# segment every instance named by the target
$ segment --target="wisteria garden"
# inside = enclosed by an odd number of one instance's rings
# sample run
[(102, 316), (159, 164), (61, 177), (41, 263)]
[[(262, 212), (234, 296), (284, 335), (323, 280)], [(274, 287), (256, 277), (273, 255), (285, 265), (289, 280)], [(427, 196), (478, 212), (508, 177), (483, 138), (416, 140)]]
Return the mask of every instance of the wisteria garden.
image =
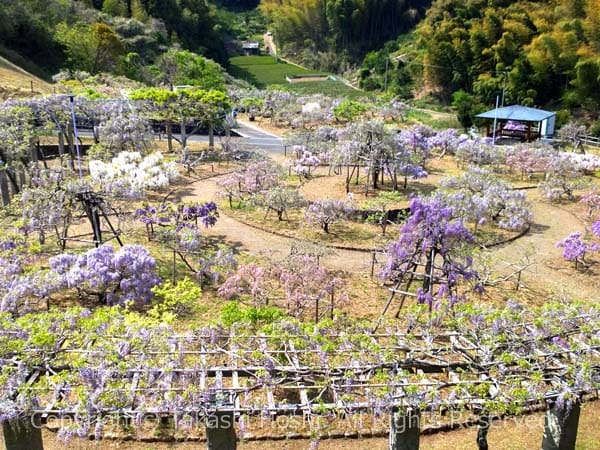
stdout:
[[(245, 442), (298, 439), (314, 450), (338, 438), (373, 439), (385, 449), (417, 449), (424, 433), (472, 427), (472, 446), (486, 450), (494, 420), (545, 412), (538, 443), (544, 449), (574, 449), (583, 403), (596, 399), (600, 382), (600, 312), (595, 304), (600, 283), (600, 158), (593, 149), (575, 150), (567, 142), (496, 145), (490, 138), (472, 138), (454, 129), (437, 129), (405, 120), (408, 106), (396, 101), (360, 102), (271, 91), (172, 91), (152, 88), (135, 90), (118, 98), (90, 98), (58, 95), (6, 102), (0, 106), (0, 324), (0, 415), (6, 449), (43, 449), (43, 440), (201, 441), (211, 449), (233, 449)], [(262, 134), (254, 141), (240, 133), (242, 125)], [(206, 132), (207, 140), (197, 139), (198, 129)], [(238, 110), (238, 124), (229, 112)]]

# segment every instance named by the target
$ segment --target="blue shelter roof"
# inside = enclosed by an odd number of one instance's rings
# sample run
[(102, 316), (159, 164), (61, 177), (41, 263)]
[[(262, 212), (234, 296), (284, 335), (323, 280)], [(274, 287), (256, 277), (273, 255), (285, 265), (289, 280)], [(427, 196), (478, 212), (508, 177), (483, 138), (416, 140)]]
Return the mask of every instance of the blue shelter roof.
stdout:
[(539, 109), (518, 105), (509, 106), (495, 109), (477, 115), (476, 118), (482, 118), (504, 120), (511, 120), (529, 122), (539, 122), (555, 115), (555, 112), (547, 111)]

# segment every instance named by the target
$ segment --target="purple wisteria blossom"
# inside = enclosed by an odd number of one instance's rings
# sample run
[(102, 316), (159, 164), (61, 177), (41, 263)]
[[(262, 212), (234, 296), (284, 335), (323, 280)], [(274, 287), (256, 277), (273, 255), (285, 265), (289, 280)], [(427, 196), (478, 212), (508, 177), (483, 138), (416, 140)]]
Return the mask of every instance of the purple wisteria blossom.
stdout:
[(581, 239), (582, 233), (580, 232), (576, 232), (571, 234), (562, 241), (558, 242), (556, 246), (563, 249), (563, 258), (568, 261), (574, 261), (576, 268), (580, 264), (585, 264), (585, 255), (590, 253), (600, 251), (600, 244), (585, 241)]

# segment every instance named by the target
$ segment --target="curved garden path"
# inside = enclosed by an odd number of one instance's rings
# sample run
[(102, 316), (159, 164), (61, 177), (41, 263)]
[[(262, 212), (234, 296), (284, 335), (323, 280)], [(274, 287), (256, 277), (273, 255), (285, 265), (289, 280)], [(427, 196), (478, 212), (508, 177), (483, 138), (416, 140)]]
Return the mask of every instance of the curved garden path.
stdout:
[(551, 204), (541, 199), (538, 190), (528, 190), (528, 196), (533, 205), (533, 223), (529, 232), (515, 242), (489, 249), (494, 259), (495, 269), (500, 272), (507, 272), (506, 266), (502, 261), (518, 261), (528, 250), (533, 252), (533, 260), (537, 262), (524, 272), (524, 282), (533, 287), (538, 287), (544, 290), (554, 292), (558, 298), (563, 297), (588, 301), (600, 298), (600, 270), (595, 265), (585, 271), (576, 271), (572, 264), (562, 259), (562, 249), (556, 248), (556, 243), (575, 231), (585, 231), (585, 225), (577, 216), (560, 206)]
[[(222, 237), (236, 248), (247, 251), (253, 254), (272, 257), (276, 260), (284, 258), (289, 254), (293, 239), (273, 234), (242, 223), (228, 216), (221, 209), (219, 219), (213, 228), (206, 230), (207, 235)], [(363, 273), (370, 270), (371, 253), (365, 252), (335, 249), (334, 254), (322, 258), (322, 262), (330, 269), (356, 273)], [(209, 201), (217, 199), (217, 187), (216, 182), (219, 177), (194, 182), (189, 188), (182, 200)]]
[[(600, 285), (593, 271), (579, 272), (561, 258), (561, 249), (556, 248), (556, 242), (565, 238), (569, 233), (584, 229), (584, 224), (575, 215), (563, 208), (541, 200), (537, 190), (531, 190), (527, 192), (533, 204), (534, 221), (529, 232), (514, 242), (488, 249), (490, 250), (494, 272), (506, 273), (510, 270), (504, 262), (514, 262), (519, 260), (529, 251), (536, 263), (525, 271), (522, 280), (527, 286), (555, 293), (559, 299), (562, 293), (566, 297), (585, 300), (600, 298), (598, 291)], [(216, 226), (206, 231), (208, 235), (221, 237), (235, 247), (257, 255), (268, 256), (277, 260), (288, 256), (293, 239), (270, 233), (242, 223), (222, 212)], [(333, 255), (323, 258), (323, 264), (331, 269), (354, 273), (366, 273), (370, 271), (371, 255), (367, 252), (336, 249)], [(194, 182), (188, 188), (184, 200), (208, 201), (217, 199), (217, 177)]]
[[(533, 254), (534, 264), (525, 271), (522, 279), (524, 283), (537, 291), (552, 292), (558, 296), (586, 300), (600, 299), (600, 264), (595, 264), (585, 271), (576, 271), (571, 263), (564, 261), (561, 256), (561, 249), (556, 248), (556, 243), (574, 231), (585, 231), (584, 223), (573, 214), (562, 207), (551, 204), (541, 199), (537, 188), (526, 191), (533, 206), (534, 221), (529, 232), (514, 242), (491, 248), (492, 268), (495, 273), (506, 273), (510, 270), (505, 262), (515, 262), (521, 259), (527, 251)], [(214, 228), (207, 230), (207, 234), (222, 238), (234, 246), (254, 254), (268, 256), (276, 260), (288, 256), (293, 239), (273, 234), (242, 223), (228, 216), (221, 211), (221, 217)], [(370, 271), (371, 255), (367, 252), (336, 249), (333, 254), (322, 259), (324, 265), (331, 269), (354, 273), (365, 273)], [(217, 177), (194, 182), (179, 191), (182, 199), (204, 201), (217, 200)], [(453, 163), (440, 159), (428, 178), (411, 184), (419, 193), (426, 193), (437, 186), (442, 177), (457, 170)], [(325, 178), (315, 179), (315, 192), (305, 192), (312, 189), (310, 181), (304, 188), (306, 198), (316, 195), (320, 197), (324, 189), (330, 194), (335, 191), (332, 184), (339, 184), (337, 180), (329, 182)], [(258, 136), (258, 146), (266, 139), (277, 139), (272, 135), (264, 132), (259, 126), (252, 125), (250, 138)], [(278, 160), (283, 158), (277, 146), (277, 151), (269, 152), (271, 157)]]

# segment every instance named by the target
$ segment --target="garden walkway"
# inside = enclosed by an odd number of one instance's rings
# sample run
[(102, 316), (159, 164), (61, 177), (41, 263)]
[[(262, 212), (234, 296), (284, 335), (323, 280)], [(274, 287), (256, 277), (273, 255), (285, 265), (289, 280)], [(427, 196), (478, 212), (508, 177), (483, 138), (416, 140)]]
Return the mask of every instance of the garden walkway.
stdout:
[[(289, 255), (293, 239), (273, 234), (242, 223), (228, 216), (221, 209), (219, 219), (214, 227), (205, 232), (209, 235), (223, 236), (231, 243), (253, 254), (268, 256), (276, 259), (281, 259)], [(362, 273), (370, 270), (371, 254), (357, 251), (341, 250), (335, 250), (335, 253), (322, 259), (323, 264), (334, 270), (342, 270), (347, 272)], [(182, 199), (186, 201), (206, 201), (217, 200), (217, 187), (216, 182), (219, 178), (212, 178), (195, 182), (189, 196)]]
[[(556, 243), (572, 232), (585, 230), (583, 222), (573, 214), (562, 207), (551, 204), (541, 199), (538, 190), (528, 190), (528, 196), (533, 205), (533, 213), (534, 221), (529, 232), (514, 242), (490, 249), (492, 260), (493, 270), (499, 273), (508, 273), (506, 262), (517, 262), (527, 251), (531, 252), (536, 263), (524, 272), (523, 281), (526, 285), (555, 293), (566, 298), (589, 300), (600, 298), (599, 289), (600, 269), (597, 264), (584, 271), (577, 271), (561, 258), (561, 249), (556, 248)], [(221, 211), (221, 216), (215, 227), (206, 232), (211, 235), (223, 236), (226, 240), (251, 253), (279, 259), (288, 256), (293, 239), (273, 234), (242, 223), (228, 216)], [(371, 254), (366, 252), (336, 249), (333, 254), (322, 259), (323, 264), (331, 269), (354, 273), (365, 273), (370, 271), (371, 263)], [(217, 177), (195, 182), (186, 200), (208, 201), (217, 199)], [(257, 125), (252, 125), (256, 131), (261, 132)]]
[(556, 248), (556, 243), (576, 231), (585, 232), (585, 224), (572, 213), (560, 206), (553, 205), (541, 199), (537, 189), (528, 191), (528, 196), (533, 205), (533, 223), (530, 230), (526, 235), (514, 242), (491, 250), (498, 271), (507, 271), (501, 261), (518, 261), (528, 249), (533, 249), (533, 259), (537, 262), (525, 272), (525, 282), (533, 287), (538, 287), (555, 293), (560, 297), (590, 301), (600, 298), (600, 268), (597, 263), (584, 271), (576, 271), (572, 263), (565, 262), (562, 256), (562, 249)]
[[(556, 248), (556, 242), (563, 239), (571, 232), (584, 230), (584, 225), (576, 216), (564, 209), (540, 200), (536, 190), (530, 190), (529, 195), (533, 203), (534, 222), (526, 235), (511, 243), (490, 249), (493, 260), (493, 268), (500, 273), (506, 273), (508, 269), (503, 261), (517, 262), (530, 248), (536, 263), (526, 270), (523, 277), (523, 282), (533, 288), (542, 288), (570, 298), (585, 300), (599, 298), (597, 278), (589, 275), (598, 275), (598, 269), (593, 267), (586, 272), (579, 272), (561, 258), (561, 249)], [(222, 212), (216, 226), (206, 232), (210, 235), (221, 236), (239, 248), (254, 254), (281, 259), (289, 254), (292, 239), (270, 233), (242, 223)], [(370, 271), (371, 257), (370, 253), (347, 250), (335, 250), (334, 254), (323, 258), (323, 264), (331, 269), (354, 273), (366, 273)], [(217, 199), (217, 178), (194, 182), (187, 200), (209, 201)]]

